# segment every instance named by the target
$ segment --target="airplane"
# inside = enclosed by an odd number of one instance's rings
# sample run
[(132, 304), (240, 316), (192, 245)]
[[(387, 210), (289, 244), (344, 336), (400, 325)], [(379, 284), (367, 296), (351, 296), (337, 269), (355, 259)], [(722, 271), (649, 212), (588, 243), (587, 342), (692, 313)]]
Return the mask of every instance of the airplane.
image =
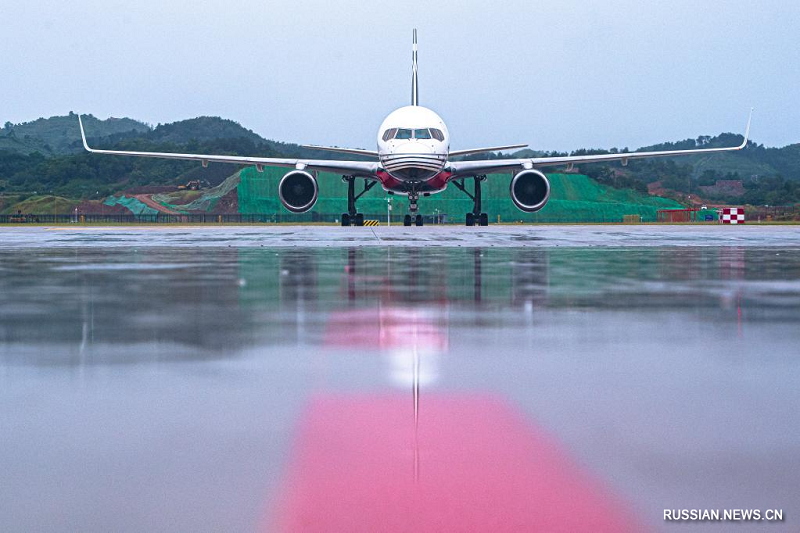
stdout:
[[(126, 151), (89, 148), (80, 115), (78, 119), (84, 148), (90, 153), (200, 161), (204, 168), (211, 162), (254, 166), (261, 173), (264, 166), (292, 168), (278, 183), (279, 198), (286, 209), (294, 213), (303, 213), (312, 209), (318, 198), (318, 172), (338, 173), (348, 186), (348, 211), (341, 216), (341, 226), (364, 226), (364, 215), (356, 209), (357, 200), (378, 183), (387, 193), (408, 196), (409, 212), (404, 218), (404, 226), (423, 226), (423, 219), (418, 210), (419, 198), (443, 191), (452, 183), (473, 201), (473, 211), (466, 214), (466, 226), (488, 226), (488, 214), (483, 211), (481, 185), (488, 175), (511, 172), (510, 195), (515, 206), (525, 212), (537, 212), (545, 206), (550, 196), (550, 182), (540, 168), (566, 166), (568, 171), (578, 164), (618, 161), (624, 166), (633, 159), (715, 153), (741, 150), (747, 146), (752, 116), (752, 108), (742, 144), (733, 147), (570, 156), (454, 161), (453, 157), (523, 148), (526, 144), (490, 147), (462, 150), (450, 150), (450, 134), (442, 118), (432, 110), (419, 105), (417, 34), (413, 29), (411, 105), (399, 108), (388, 115), (379, 127), (376, 151), (333, 147), (309, 146), (304, 147), (352, 155), (367, 156), (371, 161), (324, 160)], [(364, 180), (364, 190), (356, 195), (355, 182), (358, 178)], [(471, 193), (465, 185), (466, 178), (474, 181)]]

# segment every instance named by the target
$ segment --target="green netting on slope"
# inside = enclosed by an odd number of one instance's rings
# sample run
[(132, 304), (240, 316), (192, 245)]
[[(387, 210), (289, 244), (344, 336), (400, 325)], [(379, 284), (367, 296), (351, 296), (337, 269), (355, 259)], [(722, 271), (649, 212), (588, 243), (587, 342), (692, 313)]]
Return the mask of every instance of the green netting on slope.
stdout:
[[(668, 199), (643, 195), (631, 190), (619, 190), (603, 186), (583, 175), (571, 174), (550, 174), (552, 195), (550, 201), (542, 211), (532, 214), (523, 213), (514, 206), (509, 195), (510, 175), (491, 175), (483, 184), (483, 210), (490, 214), (491, 221), (496, 221), (499, 214), (501, 221), (562, 222), (621, 222), (624, 215), (641, 215), (644, 221), (655, 221), (657, 209), (682, 208), (680, 204)], [(251, 168), (241, 170), (241, 180), (238, 191), (239, 212), (243, 214), (290, 214), (279, 202), (277, 187), (281, 177), (286, 173), (286, 169), (266, 168), (262, 174)], [(460, 221), (465, 213), (472, 210), (472, 202), (459, 190), (452, 186), (444, 192), (420, 199), (420, 209), (423, 214), (444, 214), (451, 221)], [(338, 214), (345, 211), (347, 187), (338, 175), (319, 173), (320, 198), (312, 211), (322, 214)], [(358, 209), (369, 218), (381, 218), (386, 216), (386, 193), (377, 185), (358, 201)], [(393, 215), (406, 213), (407, 199), (402, 196), (392, 196)], [(363, 186), (360, 179), (357, 183), (357, 193)], [(467, 180), (468, 190), (472, 187), (471, 180)]]
[(153, 200), (173, 210), (184, 212), (204, 211), (209, 212), (213, 212), (215, 207), (219, 200), (231, 191), (237, 188), (240, 182), (240, 173), (237, 172), (226, 179), (219, 185), (205, 191), (196, 199), (186, 204), (172, 203), (181, 198), (181, 193), (171, 193), (155, 194), (151, 196)]
[[(292, 214), (281, 205), (278, 194), (278, 183), (288, 170), (280, 168), (264, 168), (263, 173), (259, 173), (253, 168), (246, 168), (241, 171), (241, 179), (238, 190), (238, 198), (239, 212), (243, 214), (268, 214), (279, 213), (286, 215)], [(340, 174), (320, 173), (318, 177), (319, 187), (319, 198), (313, 209), (314, 212), (326, 214), (339, 214), (346, 210), (347, 202), (347, 185), (342, 182)], [(386, 193), (377, 185), (357, 202), (360, 211), (371, 214), (386, 213)], [(356, 184), (358, 193), (363, 189), (363, 180), (358, 180)]]
[(125, 207), (135, 215), (157, 215), (159, 211), (145, 204), (136, 198), (132, 197), (127, 197), (123, 194), (118, 197), (114, 196), (109, 196), (103, 203), (108, 206), (121, 205)]

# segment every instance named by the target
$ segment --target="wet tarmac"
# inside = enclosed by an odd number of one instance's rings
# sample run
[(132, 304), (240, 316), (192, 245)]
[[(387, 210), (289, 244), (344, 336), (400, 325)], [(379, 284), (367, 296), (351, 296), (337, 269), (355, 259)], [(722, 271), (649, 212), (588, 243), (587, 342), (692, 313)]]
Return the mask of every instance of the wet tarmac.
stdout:
[(395, 226), (362, 227), (302, 226), (172, 226), (158, 225), (93, 227), (79, 226), (0, 227), (0, 248), (14, 248), (31, 246), (52, 248), (88, 246), (119, 247), (165, 246), (172, 247), (310, 247), (371, 247), (422, 246), (427, 247), (560, 247), (703, 246), (755, 246), (800, 247), (800, 225), (778, 226), (753, 224), (748, 226), (692, 225), (627, 225), (540, 225), (534, 226), (504, 225), (475, 228), (455, 226), (429, 226), (424, 228)]
[[(797, 531), (800, 526), (800, 229), (794, 227), (512, 226), (481, 228), (184, 227), (180, 228), (0, 228), (0, 531), (442, 531), (469, 530), (522, 531)], [(663, 509), (783, 509), (782, 523), (665, 523)]]

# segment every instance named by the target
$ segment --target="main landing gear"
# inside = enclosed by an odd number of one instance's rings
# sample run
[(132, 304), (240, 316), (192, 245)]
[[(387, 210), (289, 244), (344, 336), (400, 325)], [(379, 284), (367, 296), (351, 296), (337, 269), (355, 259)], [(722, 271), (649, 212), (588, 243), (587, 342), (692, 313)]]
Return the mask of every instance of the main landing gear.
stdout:
[(413, 189), (408, 193), (409, 207), (410, 214), (406, 214), (404, 218), (404, 226), (411, 226), (413, 221), (415, 225), (419, 227), (423, 226), (423, 219), (422, 215), (417, 213), (418, 209), (418, 203), (419, 193)]
[(364, 194), (376, 185), (378, 181), (365, 181), (364, 188), (357, 196), (355, 193), (355, 176), (342, 176), (342, 181), (348, 184), (348, 212), (341, 215), (341, 226), (364, 226), (364, 217), (363, 213), (358, 213), (356, 209), (356, 201)]
[(413, 225), (419, 226), (423, 226), (423, 220), (422, 215), (418, 214), (414, 216), (410, 214), (406, 214), (404, 218), (404, 226), (411, 226), (413, 221)]
[(482, 226), (488, 226), (488, 213), (481, 213), (477, 216), (473, 213), (466, 213), (466, 226), (473, 226), (477, 225)]
[(456, 187), (466, 194), (469, 198), (473, 200), (473, 211), (466, 214), (466, 226), (488, 226), (488, 214), (482, 211), (481, 199), (482, 201), (481, 182), (487, 179), (485, 175), (473, 176), (474, 184), (474, 192), (470, 193), (466, 188), (463, 179), (452, 182)]

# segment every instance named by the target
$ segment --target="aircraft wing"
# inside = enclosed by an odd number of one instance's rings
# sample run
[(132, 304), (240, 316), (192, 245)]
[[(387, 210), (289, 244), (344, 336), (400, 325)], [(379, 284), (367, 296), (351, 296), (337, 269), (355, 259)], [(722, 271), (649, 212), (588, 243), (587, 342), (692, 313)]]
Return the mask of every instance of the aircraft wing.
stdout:
[(272, 166), (337, 173), (366, 177), (374, 177), (378, 170), (378, 162), (330, 160), (252, 157), (225, 155), (214, 155), (127, 151), (96, 149), (90, 148), (87, 142), (81, 119), (79, 114), (78, 119), (84, 148), (89, 152), (93, 153), (126, 156), (199, 161), (205, 166), (210, 162), (214, 162), (255, 166), (259, 169), (264, 166)]
[(717, 153), (742, 150), (747, 146), (752, 116), (751, 110), (751, 117), (748, 121), (743, 143), (738, 146), (719, 148), (638, 152), (592, 155), (514, 159), (502, 159), (474, 161), (451, 162), (448, 166), (453, 178), (483, 174), (500, 173), (517, 170), (566, 165), (570, 166), (582, 163), (598, 163), (616, 161), (622, 161), (623, 165), (629, 161), (635, 159)]
[(315, 145), (300, 145), (304, 148), (341, 153), (374, 157), (378, 157), (378, 152), (369, 150), (361, 149), (349, 148), (331, 147)]
[(450, 151), (449, 154), (451, 157), (469, 155), (480, 153), (493, 152), (515, 149), (520, 149), (525, 148), (529, 145), (525, 144), (517, 144), (515, 145), (511, 145), (491, 147), (479, 148), (474, 149), (460, 150)]

